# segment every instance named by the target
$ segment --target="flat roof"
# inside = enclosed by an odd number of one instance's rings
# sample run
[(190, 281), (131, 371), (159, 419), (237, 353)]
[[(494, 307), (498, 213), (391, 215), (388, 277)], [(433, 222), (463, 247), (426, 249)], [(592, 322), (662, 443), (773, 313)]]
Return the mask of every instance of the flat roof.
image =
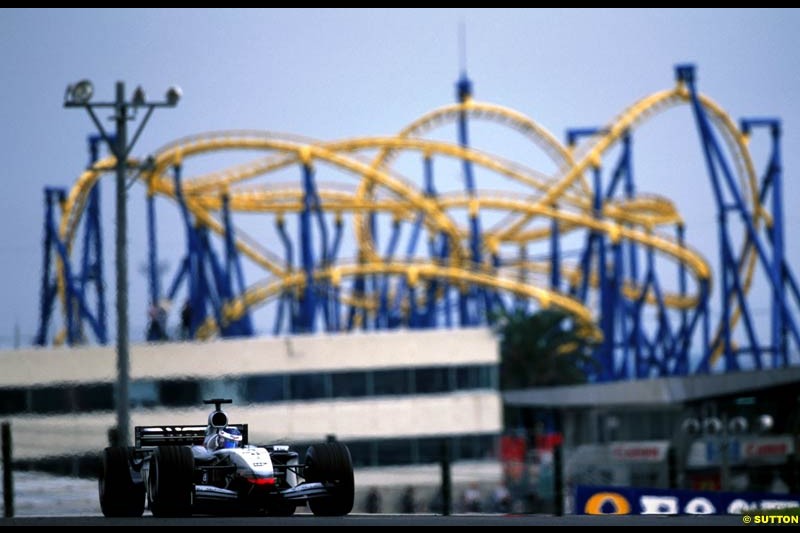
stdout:
[(504, 403), (515, 406), (530, 407), (538, 406), (545, 407), (624, 406), (661, 406), (684, 403), (707, 398), (731, 395), (794, 383), (800, 383), (800, 367), (789, 367), (778, 369), (749, 371), (721, 374), (645, 379), (615, 382), (526, 389), (503, 392)]

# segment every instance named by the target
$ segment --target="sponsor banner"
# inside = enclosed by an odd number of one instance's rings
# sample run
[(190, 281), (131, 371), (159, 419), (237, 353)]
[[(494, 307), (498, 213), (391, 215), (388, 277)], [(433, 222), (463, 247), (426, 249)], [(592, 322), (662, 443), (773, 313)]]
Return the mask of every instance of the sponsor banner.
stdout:
[(669, 441), (632, 441), (630, 442), (621, 442), (610, 444), (610, 450), (611, 458), (618, 461), (638, 463), (657, 463), (665, 461), (669, 445)]
[(782, 461), (789, 455), (794, 452), (794, 442), (792, 437), (788, 435), (778, 435), (780, 436), (743, 439), (740, 448), (742, 458), (746, 460), (751, 459), (778, 459)]
[(800, 507), (800, 495), (720, 492), (661, 489), (645, 489), (621, 487), (577, 486), (575, 504), (576, 514), (590, 514), (594, 515), (609, 514), (741, 514), (749, 511)]
[(721, 465), (722, 455), (727, 448), (728, 462), (733, 465), (749, 463), (768, 464), (782, 464), (795, 450), (793, 437), (789, 435), (760, 436), (741, 436), (733, 437), (727, 440), (719, 436), (700, 439), (692, 443), (687, 456), (687, 466), (697, 468)]

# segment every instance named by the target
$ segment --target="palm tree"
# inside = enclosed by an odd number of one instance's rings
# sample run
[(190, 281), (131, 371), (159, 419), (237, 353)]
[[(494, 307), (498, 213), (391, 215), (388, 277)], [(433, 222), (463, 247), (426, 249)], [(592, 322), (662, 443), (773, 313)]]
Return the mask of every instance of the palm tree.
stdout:
[(583, 383), (587, 382), (587, 370), (591, 371), (594, 365), (591, 353), (594, 343), (590, 336), (564, 311), (552, 309), (544, 309), (531, 314), (518, 310), (501, 315), (496, 328), (500, 338), (501, 373), (500, 382), (501, 388), (505, 390), (530, 387), (563, 385)]

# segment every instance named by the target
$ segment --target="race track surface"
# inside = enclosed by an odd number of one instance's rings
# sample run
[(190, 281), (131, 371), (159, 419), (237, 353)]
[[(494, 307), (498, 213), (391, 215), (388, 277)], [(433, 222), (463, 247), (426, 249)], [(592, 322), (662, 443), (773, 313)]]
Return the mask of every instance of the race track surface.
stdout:
[(491, 515), (460, 515), (445, 517), (433, 515), (365, 515), (355, 514), (345, 517), (315, 517), (307, 515), (283, 518), (273, 517), (201, 517), (166, 519), (157, 519), (151, 516), (134, 519), (128, 518), (115, 519), (96, 516), (38, 517), (28, 517), (0, 519), (0, 527), (11, 526), (199, 526), (212, 526), (217, 525), (229, 527), (246, 526), (297, 526), (301, 527), (318, 526), (374, 527), (403, 525), (408, 526), (605, 526), (663, 526), (678, 527), (743, 525), (742, 516), (569, 516), (559, 517), (535, 515), (517, 516)]

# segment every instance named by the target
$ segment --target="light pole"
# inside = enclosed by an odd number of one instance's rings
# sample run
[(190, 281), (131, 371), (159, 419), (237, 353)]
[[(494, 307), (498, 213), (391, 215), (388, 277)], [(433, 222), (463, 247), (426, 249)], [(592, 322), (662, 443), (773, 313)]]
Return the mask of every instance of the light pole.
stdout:
[[(165, 101), (147, 102), (144, 92), (141, 87), (137, 87), (130, 102), (126, 101), (124, 83), (119, 80), (116, 84), (116, 93), (114, 101), (104, 102), (91, 102), (93, 87), (89, 80), (83, 80), (75, 84), (68, 86), (65, 94), (64, 107), (70, 108), (77, 107), (86, 109), (102, 137), (116, 160), (115, 166), (116, 176), (116, 278), (117, 294), (116, 301), (117, 323), (117, 381), (116, 400), (118, 445), (129, 446), (129, 339), (127, 251), (126, 175), (129, 167), (127, 159), (132, 149), (153, 112), (156, 107), (175, 107), (181, 96), (180, 88), (172, 87), (167, 91)], [(112, 138), (106, 131), (95, 112), (95, 108), (110, 108), (114, 110), (115, 133)], [(132, 139), (128, 142), (127, 121), (135, 119), (135, 114), (139, 108), (146, 109), (146, 113), (137, 127)], [(132, 109), (134, 116), (130, 115)]]

